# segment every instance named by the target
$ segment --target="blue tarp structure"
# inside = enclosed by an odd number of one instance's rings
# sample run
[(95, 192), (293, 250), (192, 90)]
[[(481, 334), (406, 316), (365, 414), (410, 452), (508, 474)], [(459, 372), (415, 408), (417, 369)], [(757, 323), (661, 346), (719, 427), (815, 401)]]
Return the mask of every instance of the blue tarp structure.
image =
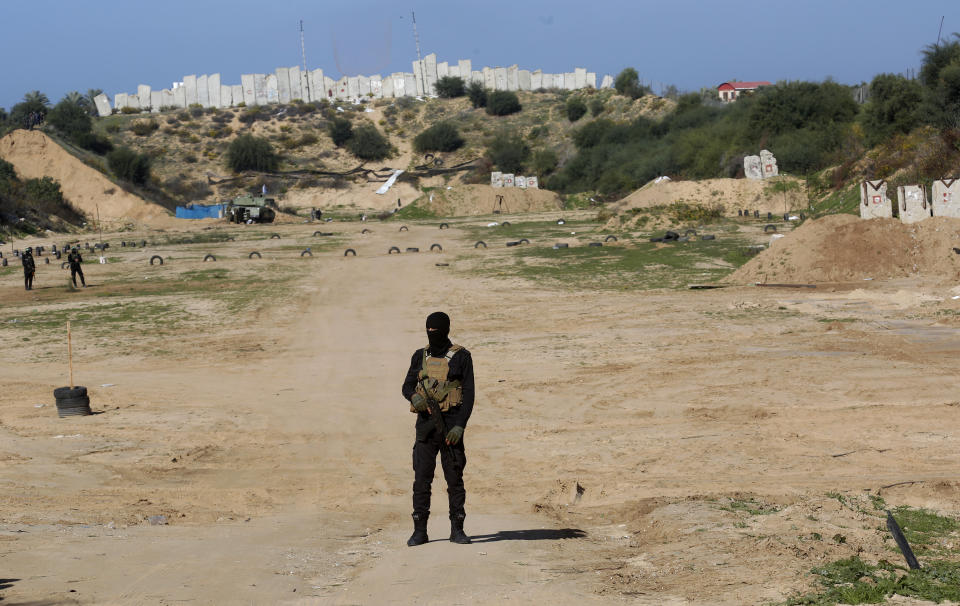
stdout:
[(207, 206), (199, 205), (194, 205), (190, 207), (176, 207), (176, 217), (186, 219), (194, 219), (217, 218), (222, 217), (225, 210), (225, 205), (220, 204)]

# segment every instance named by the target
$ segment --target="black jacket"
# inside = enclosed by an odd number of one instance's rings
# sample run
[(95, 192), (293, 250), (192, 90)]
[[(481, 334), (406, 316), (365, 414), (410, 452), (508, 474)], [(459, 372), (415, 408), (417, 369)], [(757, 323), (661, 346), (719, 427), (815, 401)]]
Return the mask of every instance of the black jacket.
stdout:
[[(461, 349), (454, 354), (449, 362), (448, 381), (457, 380), (461, 381), (462, 397), (460, 405), (444, 413), (444, 420), (448, 430), (456, 426), (466, 427), (473, 408), (475, 392), (473, 366), (471, 354), (467, 349)], [(423, 347), (412, 354), (410, 366), (402, 387), (402, 396), (409, 401), (415, 392), (423, 361)], [(417, 414), (416, 431), (418, 440), (424, 440), (436, 424), (429, 414), (425, 412)]]
[(83, 260), (81, 255), (79, 251), (75, 252), (71, 251), (67, 258), (71, 268), (79, 268)]
[(22, 254), (21, 259), (23, 267), (25, 273), (35, 273), (35, 263), (32, 254)]

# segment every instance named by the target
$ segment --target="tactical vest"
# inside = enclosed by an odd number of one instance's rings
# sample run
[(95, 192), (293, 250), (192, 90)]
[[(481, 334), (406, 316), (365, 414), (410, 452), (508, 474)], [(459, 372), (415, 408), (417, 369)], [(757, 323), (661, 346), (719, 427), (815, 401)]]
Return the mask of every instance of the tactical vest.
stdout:
[[(430, 398), (438, 402), (441, 411), (445, 412), (461, 403), (462, 399), (462, 390), (460, 381), (447, 381), (450, 360), (463, 347), (453, 344), (443, 357), (430, 357), (428, 347), (423, 348), (423, 359), (420, 376), (423, 380), (418, 381), (416, 392), (425, 397)], [(416, 412), (411, 405), (410, 412)], [(428, 391), (424, 390), (425, 385)]]

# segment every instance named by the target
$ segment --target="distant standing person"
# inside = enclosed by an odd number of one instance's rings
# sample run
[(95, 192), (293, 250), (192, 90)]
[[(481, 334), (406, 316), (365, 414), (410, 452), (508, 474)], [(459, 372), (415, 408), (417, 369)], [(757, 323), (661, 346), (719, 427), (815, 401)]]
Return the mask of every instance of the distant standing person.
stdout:
[(82, 285), (85, 288), (86, 287), (85, 280), (81, 265), (83, 260), (78, 247), (73, 247), (67, 258), (70, 267), (72, 283), (75, 288), (77, 287), (77, 276), (79, 275)]
[(35, 272), (35, 263), (32, 254), (32, 247), (27, 247), (21, 256), (22, 265), (23, 265), (25, 285), (25, 290), (29, 291), (32, 290), (33, 279)]

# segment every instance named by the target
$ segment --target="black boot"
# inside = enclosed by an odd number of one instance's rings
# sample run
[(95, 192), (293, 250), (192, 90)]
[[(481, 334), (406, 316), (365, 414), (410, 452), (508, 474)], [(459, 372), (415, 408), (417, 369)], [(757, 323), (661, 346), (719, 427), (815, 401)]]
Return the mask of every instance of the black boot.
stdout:
[(414, 522), (414, 532), (408, 540), (407, 545), (412, 547), (424, 544), (428, 542), (427, 525), (429, 514), (418, 514), (414, 513), (412, 515)]
[(463, 527), (465, 516), (456, 516), (451, 518), (451, 534), (449, 540), (454, 543), (461, 544), (472, 544), (472, 542), (468, 535), (464, 532)]

